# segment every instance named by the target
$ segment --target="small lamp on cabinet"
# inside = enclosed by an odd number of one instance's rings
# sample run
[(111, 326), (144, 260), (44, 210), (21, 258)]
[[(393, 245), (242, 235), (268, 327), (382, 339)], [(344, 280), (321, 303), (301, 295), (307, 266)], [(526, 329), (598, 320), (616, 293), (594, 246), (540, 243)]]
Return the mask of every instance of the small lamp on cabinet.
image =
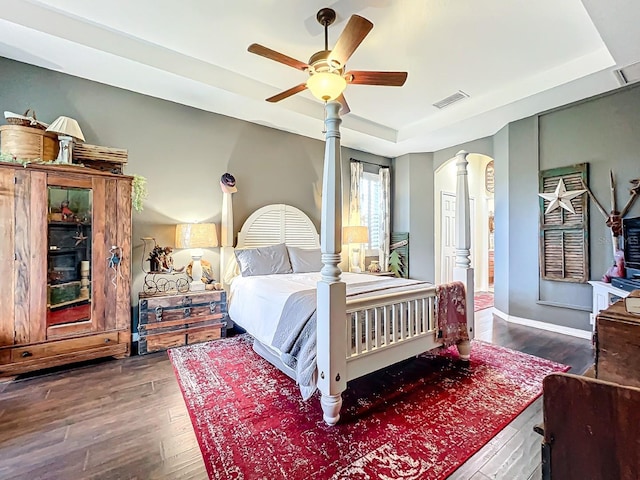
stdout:
[(203, 273), (201, 262), (203, 254), (203, 248), (210, 248), (218, 246), (218, 238), (215, 224), (211, 223), (190, 223), (186, 224), (178, 224), (176, 228), (176, 248), (191, 249), (192, 262), (192, 280), (190, 284), (190, 291), (200, 291), (205, 290), (205, 285), (202, 281)]
[(72, 153), (74, 140), (78, 140), (84, 143), (85, 139), (77, 121), (69, 117), (63, 116), (59, 116), (45, 131), (58, 134), (58, 138), (60, 143), (57, 161), (61, 163), (72, 164)]
[(345, 226), (343, 229), (343, 243), (355, 246), (350, 247), (349, 262), (349, 271), (351, 272), (358, 273), (362, 271), (361, 266), (361, 248), (363, 243), (368, 243), (368, 227), (364, 226)]

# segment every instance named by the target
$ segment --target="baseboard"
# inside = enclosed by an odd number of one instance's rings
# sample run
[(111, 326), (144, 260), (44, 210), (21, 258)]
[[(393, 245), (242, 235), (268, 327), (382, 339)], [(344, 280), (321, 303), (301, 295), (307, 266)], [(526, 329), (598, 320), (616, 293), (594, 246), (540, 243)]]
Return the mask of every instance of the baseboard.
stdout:
[(571, 336), (584, 339), (591, 340), (593, 332), (584, 330), (557, 325), (539, 321), (528, 319), (507, 314), (493, 307), (493, 313), (497, 316), (508, 322), (552, 332)]

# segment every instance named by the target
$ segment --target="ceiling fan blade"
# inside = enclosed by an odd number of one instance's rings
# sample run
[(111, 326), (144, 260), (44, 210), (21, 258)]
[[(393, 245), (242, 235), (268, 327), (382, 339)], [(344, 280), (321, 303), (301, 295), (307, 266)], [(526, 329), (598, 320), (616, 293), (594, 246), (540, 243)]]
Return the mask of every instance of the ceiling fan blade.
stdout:
[(345, 115), (349, 113), (350, 112), (350, 108), (343, 94), (342, 94), (336, 99), (342, 106), (340, 112), (341, 115)]
[(351, 56), (373, 27), (373, 23), (366, 19), (358, 15), (352, 15), (330, 54), (329, 59), (338, 61), (343, 67)]
[(349, 71), (344, 76), (348, 83), (355, 84), (389, 86), (403, 86), (408, 76), (408, 72), (394, 72), (372, 71)]
[(267, 98), (266, 101), (274, 103), (280, 101), (293, 95), (300, 92), (304, 91), (307, 87), (305, 83), (298, 85), (280, 93), (271, 97)]
[(248, 47), (248, 51), (250, 52), (292, 67), (303, 71), (308, 69), (310, 67), (305, 63), (283, 54), (258, 44), (254, 43)]

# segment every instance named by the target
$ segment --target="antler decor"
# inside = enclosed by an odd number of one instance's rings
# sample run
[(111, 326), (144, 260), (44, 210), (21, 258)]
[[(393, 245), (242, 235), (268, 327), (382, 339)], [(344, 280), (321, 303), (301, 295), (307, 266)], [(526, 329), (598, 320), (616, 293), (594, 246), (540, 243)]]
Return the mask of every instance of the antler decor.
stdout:
[(631, 180), (630, 197), (626, 204), (621, 211), (617, 211), (616, 196), (616, 184), (612, 170), (610, 170), (611, 211), (608, 213), (602, 205), (596, 198), (587, 185), (581, 180), (583, 187), (586, 191), (606, 220), (606, 224), (611, 230), (613, 245), (613, 253), (615, 258), (616, 253), (619, 249), (619, 238), (622, 234), (622, 220), (629, 211), (640, 194), (640, 178)]

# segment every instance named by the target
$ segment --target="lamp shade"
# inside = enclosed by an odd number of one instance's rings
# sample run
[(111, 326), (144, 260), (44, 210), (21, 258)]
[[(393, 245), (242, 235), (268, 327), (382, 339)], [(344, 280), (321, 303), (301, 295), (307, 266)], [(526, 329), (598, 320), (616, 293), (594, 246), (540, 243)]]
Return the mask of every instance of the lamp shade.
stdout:
[(69, 117), (63, 116), (59, 116), (45, 131), (56, 133), (59, 135), (69, 136), (82, 141), (84, 143), (85, 139), (77, 121)]
[(213, 223), (193, 223), (191, 224), (178, 224), (176, 227), (176, 239), (175, 244), (176, 248), (206, 248), (218, 246), (218, 239), (216, 225)]
[(368, 227), (364, 226), (344, 226), (343, 229), (343, 243), (348, 244), (353, 244), (368, 243)]
[(328, 101), (333, 100), (340, 96), (345, 89), (347, 84), (346, 80), (339, 73), (323, 72), (317, 72), (310, 76), (306, 84), (307, 87), (316, 98), (323, 101)]

